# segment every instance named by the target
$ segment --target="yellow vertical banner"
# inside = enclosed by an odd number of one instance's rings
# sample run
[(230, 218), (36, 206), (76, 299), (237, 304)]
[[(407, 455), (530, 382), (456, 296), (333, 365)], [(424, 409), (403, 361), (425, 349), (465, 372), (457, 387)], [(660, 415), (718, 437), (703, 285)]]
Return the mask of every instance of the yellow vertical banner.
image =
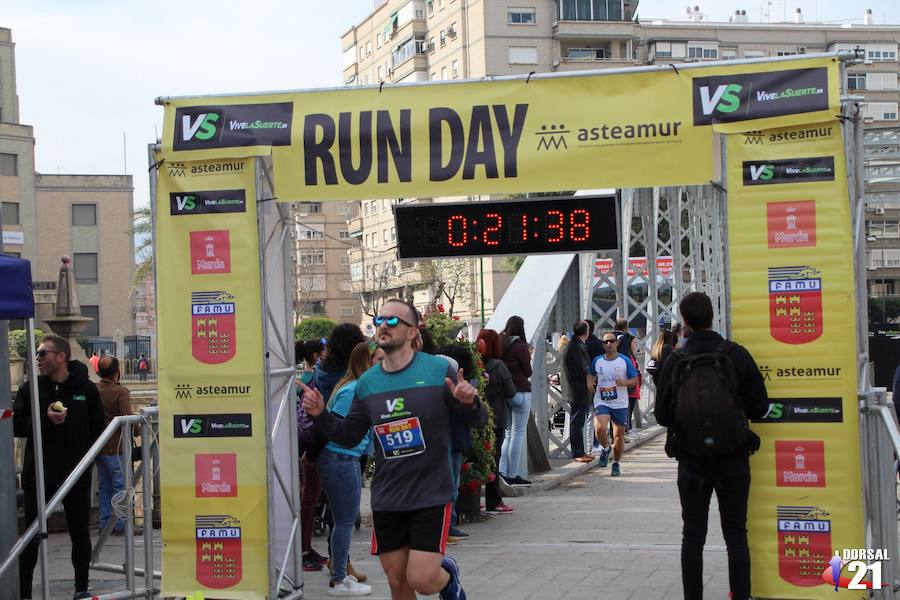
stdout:
[[(864, 547), (863, 511), (857, 402), (855, 284), (851, 224), (843, 141), (839, 122), (727, 135), (728, 241), (733, 338), (751, 351), (764, 377), (770, 399), (769, 414), (752, 425), (763, 441), (760, 449), (751, 459), (752, 478), (748, 517), (752, 566), (752, 588), (754, 597), (821, 598), (834, 593), (822, 575), (836, 550)], [(864, 597), (863, 593), (842, 590), (838, 597)]]
[(163, 538), (163, 596), (183, 596), (198, 592), (224, 599), (266, 598), (268, 591), (268, 554), (266, 436), (259, 251), (253, 158), (188, 162), (164, 162), (159, 170), (156, 212), (156, 243), (159, 371), (159, 401)]

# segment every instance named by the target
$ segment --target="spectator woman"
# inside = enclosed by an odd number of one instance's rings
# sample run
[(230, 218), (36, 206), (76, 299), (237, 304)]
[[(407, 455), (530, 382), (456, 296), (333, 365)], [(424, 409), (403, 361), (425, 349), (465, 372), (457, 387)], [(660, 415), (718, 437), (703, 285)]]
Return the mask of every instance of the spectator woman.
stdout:
[[(328, 441), (319, 433), (316, 442), (306, 449), (302, 466), (303, 487), (301, 497), (301, 537), (303, 556), (303, 567), (305, 571), (320, 570), (328, 560), (312, 548), (312, 533), (316, 509), (321, 496), (322, 484), (315, 466), (315, 458)], [(324, 358), (316, 363), (312, 380), (313, 386), (320, 391), (327, 403), (337, 382), (346, 374), (351, 352), (358, 343), (367, 341), (360, 329), (356, 324), (342, 323), (335, 327), (327, 343), (327, 351)]]
[[(354, 448), (347, 448), (329, 441), (314, 460), (327, 495), (334, 525), (331, 532), (330, 559), (331, 573), (329, 595), (365, 595), (371, 592), (371, 586), (360, 584), (357, 577), (347, 576), (353, 571), (349, 561), (349, 550), (352, 531), (359, 510), (361, 491), (359, 459), (366, 452), (371, 436), (371, 432)], [(375, 352), (384, 352), (364, 341), (354, 347), (349, 357), (346, 373), (336, 384), (327, 405), (328, 409), (343, 418), (348, 414), (355, 394), (356, 384), (360, 376), (372, 366)]]
[(509, 403), (517, 392), (516, 388), (509, 370), (501, 359), (502, 355), (499, 335), (493, 329), (482, 329), (477, 335), (476, 346), (484, 364), (487, 381), (485, 389), (485, 396), (493, 412), (495, 441), (492, 451), (496, 465), (494, 477), (485, 487), (485, 509), (488, 514), (508, 513), (514, 510), (503, 502), (499, 486), (500, 447), (505, 434), (509, 410)]
[(501, 450), (501, 458), (499, 468), (500, 474), (508, 484), (515, 486), (531, 486), (531, 482), (523, 477), (519, 470), (526, 439), (527, 426), (531, 408), (531, 385), (529, 379), (532, 375), (531, 356), (524, 329), (524, 320), (518, 316), (510, 316), (501, 335), (502, 359), (512, 376), (517, 392), (510, 403), (510, 418), (508, 422)]
[(674, 350), (678, 343), (678, 336), (674, 331), (666, 329), (661, 332), (654, 344), (651, 350), (651, 357), (646, 366), (646, 370), (651, 376), (654, 386), (656, 386), (659, 374), (666, 359)]

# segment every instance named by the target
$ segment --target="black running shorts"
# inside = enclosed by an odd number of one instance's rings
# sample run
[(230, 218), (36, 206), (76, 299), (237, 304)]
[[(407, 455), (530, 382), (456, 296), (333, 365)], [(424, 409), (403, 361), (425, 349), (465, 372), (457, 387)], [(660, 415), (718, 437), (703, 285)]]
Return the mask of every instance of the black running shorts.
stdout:
[(391, 552), (408, 546), (412, 550), (444, 554), (451, 520), (451, 503), (409, 511), (373, 511), (373, 533), (371, 553), (375, 555)]

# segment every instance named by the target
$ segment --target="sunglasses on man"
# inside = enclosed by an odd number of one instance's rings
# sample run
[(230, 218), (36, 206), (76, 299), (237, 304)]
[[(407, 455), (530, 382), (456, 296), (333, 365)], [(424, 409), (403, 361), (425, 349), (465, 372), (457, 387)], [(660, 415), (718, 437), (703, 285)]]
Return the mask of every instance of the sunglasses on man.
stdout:
[(617, 343), (617, 340), (613, 339), (609, 339), (611, 340), (603, 340), (602, 343), (605, 344), (612, 344)]
[(384, 324), (391, 328), (397, 327), (401, 323), (409, 327), (417, 327), (397, 316), (377, 316), (373, 318), (373, 323), (377, 328)]
[(49, 353), (60, 353), (60, 351), (51, 350), (45, 349), (41, 349), (37, 351), (36, 352), (35, 356), (38, 358), (43, 358)]

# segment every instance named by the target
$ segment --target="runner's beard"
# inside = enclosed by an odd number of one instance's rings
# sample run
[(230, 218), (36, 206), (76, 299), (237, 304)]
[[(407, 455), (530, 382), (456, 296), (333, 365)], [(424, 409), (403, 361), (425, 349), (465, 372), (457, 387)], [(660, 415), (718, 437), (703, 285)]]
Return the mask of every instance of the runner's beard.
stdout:
[(401, 348), (408, 342), (398, 337), (389, 336), (387, 340), (383, 342), (381, 341), (378, 342), (378, 347), (382, 349), (386, 354), (388, 354)]

